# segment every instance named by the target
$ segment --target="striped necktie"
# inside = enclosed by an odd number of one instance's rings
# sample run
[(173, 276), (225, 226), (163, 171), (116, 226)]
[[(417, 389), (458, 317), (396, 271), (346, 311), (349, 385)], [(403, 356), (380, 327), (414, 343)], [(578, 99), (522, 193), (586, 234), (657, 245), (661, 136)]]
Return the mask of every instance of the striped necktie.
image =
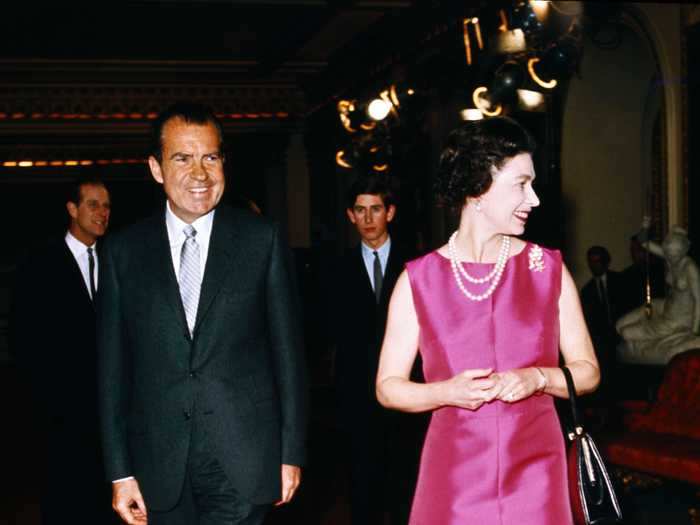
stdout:
[(188, 225), (183, 229), (186, 239), (181, 249), (179, 276), (178, 283), (183, 306), (190, 334), (192, 335), (196, 319), (201, 286), (200, 255), (199, 245), (195, 239), (197, 232), (192, 225)]

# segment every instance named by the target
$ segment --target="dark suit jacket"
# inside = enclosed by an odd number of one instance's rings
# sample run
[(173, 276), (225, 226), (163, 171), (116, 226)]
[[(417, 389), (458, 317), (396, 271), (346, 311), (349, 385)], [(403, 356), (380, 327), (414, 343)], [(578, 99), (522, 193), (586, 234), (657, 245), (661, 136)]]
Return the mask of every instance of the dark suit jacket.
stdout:
[(62, 236), (52, 240), (33, 253), (20, 264), (16, 275), (11, 327), (12, 346), (18, 362), (31, 382), (32, 391), (49, 426), (49, 431), (64, 428), (73, 433), (83, 430), (97, 431), (95, 310), (76, 261)]
[(611, 349), (617, 342), (618, 338), (614, 326), (616, 321), (623, 313), (622, 308), (624, 296), (624, 285), (620, 272), (608, 271), (606, 281), (610, 313), (610, 321), (608, 318), (605, 306), (600, 300), (595, 279), (590, 279), (581, 290), (581, 301), (584, 315), (590, 333), (597, 350)]
[(362, 256), (360, 244), (349, 250), (339, 262), (333, 275), (333, 285), (326, 288), (333, 294), (331, 311), (334, 318), (329, 325), (333, 330), (332, 338), (336, 344), (335, 380), (341, 426), (346, 428), (359, 426), (364, 427), (370, 423), (369, 418), (381, 409), (375, 397), (375, 383), (380, 350), (386, 324), (389, 300), (397, 279), (404, 267), (405, 259), (400, 249), (392, 242), (383, 282), (380, 302), (377, 304)]
[(242, 497), (257, 503), (271, 502), (280, 497), (280, 464), (303, 465), (305, 453), (306, 411), (305, 364), (303, 360), (298, 307), (288, 252), (275, 225), (249, 212), (219, 206), (215, 214), (193, 338), (189, 336), (173, 267), (163, 210), (151, 218), (116, 234), (105, 245), (101, 262), (98, 316), (98, 338), (100, 354), (100, 396), (107, 477), (113, 480), (134, 474), (149, 508), (166, 510), (176, 503), (184, 480), (192, 424), (204, 425), (214, 452), (230, 481)]
[(76, 523), (112, 523), (111, 488), (105, 482), (100, 448), (97, 395), (97, 360), (95, 310), (79, 268), (62, 235), (52, 240), (33, 253), (19, 267), (16, 275), (11, 327), (12, 348), (19, 366), (29, 380), (31, 392), (37, 404), (44, 441), (41, 511), (45, 523), (64, 523), (66, 514), (65, 502), (74, 498), (77, 486), (83, 499)]

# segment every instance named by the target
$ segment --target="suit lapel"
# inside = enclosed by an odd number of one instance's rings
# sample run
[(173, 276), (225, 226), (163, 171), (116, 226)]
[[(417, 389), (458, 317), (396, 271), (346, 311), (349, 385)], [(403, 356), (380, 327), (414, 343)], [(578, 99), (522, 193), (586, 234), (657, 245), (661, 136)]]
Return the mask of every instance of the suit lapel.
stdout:
[(222, 285), (231, 269), (235, 264), (235, 258), (232, 249), (238, 233), (231, 223), (231, 219), (225, 207), (219, 207), (215, 213), (209, 245), (206, 265), (204, 271), (195, 327), (196, 331), (206, 316), (214, 300), (221, 289)]
[(361, 242), (354, 251), (352, 258), (354, 269), (363, 284), (362, 288), (365, 290), (364, 294), (366, 298), (371, 298), (372, 303), (376, 304), (376, 300), (368, 272), (364, 261)]
[(164, 294), (166, 301), (183, 329), (187, 332), (187, 326), (185, 314), (174, 269), (164, 214), (163, 212), (154, 218), (155, 222), (151, 237), (145, 239), (144, 247), (146, 255), (143, 261), (151, 261), (152, 268), (149, 274), (154, 276), (154, 283)]
[(387, 301), (390, 297), (390, 289), (392, 292), (395, 283), (403, 268), (403, 258), (393, 243), (390, 250), (384, 277), (384, 283), (382, 291), (382, 302)]
[(70, 274), (71, 278), (74, 282), (74, 286), (70, 287), (82, 290), (79, 293), (83, 300), (94, 308), (94, 304), (91, 299), (83, 277), (82, 273), (74, 256), (64, 239), (60, 240), (60, 250), (64, 265), (67, 270), (67, 275)]

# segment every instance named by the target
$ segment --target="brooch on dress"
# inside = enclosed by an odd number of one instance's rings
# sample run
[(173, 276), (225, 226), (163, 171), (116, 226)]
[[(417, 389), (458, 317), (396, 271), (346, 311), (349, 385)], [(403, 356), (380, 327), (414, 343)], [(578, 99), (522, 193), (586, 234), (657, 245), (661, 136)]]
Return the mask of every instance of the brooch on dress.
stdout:
[(530, 249), (528, 254), (529, 258), (529, 269), (532, 271), (539, 272), (544, 270), (543, 252), (541, 247), (537, 245), (533, 245)]

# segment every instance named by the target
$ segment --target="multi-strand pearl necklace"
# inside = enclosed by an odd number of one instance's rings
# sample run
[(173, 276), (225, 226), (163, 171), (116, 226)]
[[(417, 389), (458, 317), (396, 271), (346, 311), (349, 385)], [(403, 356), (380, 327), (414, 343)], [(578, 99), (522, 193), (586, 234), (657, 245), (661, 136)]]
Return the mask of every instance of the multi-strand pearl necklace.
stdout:
[[(458, 260), (455, 241), (457, 234), (456, 230), (449, 239), (448, 244), (448, 252), (451, 265), (457, 285), (466, 297), (475, 301), (481, 301), (489, 297), (495, 290), (499, 283), (506, 265), (509, 256), (511, 240), (509, 236), (501, 235), (501, 245), (499, 255), (496, 263), (492, 271), (486, 276), (479, 278), (474, 277), (468, 274)], [(476, 295), (469, 292), (462, 281), (460, 274), (468, 281), (476, 284), (480, 284), (492, 281), (488, 289), (482, 294)]]

